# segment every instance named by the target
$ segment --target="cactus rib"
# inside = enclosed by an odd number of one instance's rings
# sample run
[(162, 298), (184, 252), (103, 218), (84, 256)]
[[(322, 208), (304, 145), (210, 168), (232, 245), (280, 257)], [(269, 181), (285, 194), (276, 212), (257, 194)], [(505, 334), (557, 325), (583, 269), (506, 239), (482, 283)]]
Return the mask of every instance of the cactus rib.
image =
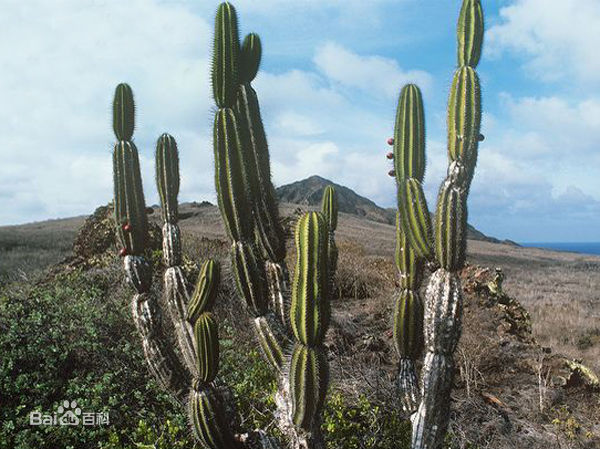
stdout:
[(396, 177), (399, 183), (408, 178), (414, 178), (422, 183), (425, 172), (425, 125), (423, 101), (420, 89), (415, 84), (407, 84), (402, 89), (398, 103), (393, 142), (394, 150), (394, 164)]
[(308, 212), (299, 220), (296, 231), (297, 260), (292, 289), (292, 300), (290, 312), (290, 318), (292, 330), (298, 341), (307, 346), (311, 346), (320, 344), (327, 329), (329, 318), (328, 284), (326, 247), (327, 243), (326, 225), (321, 215), (316, 212)]

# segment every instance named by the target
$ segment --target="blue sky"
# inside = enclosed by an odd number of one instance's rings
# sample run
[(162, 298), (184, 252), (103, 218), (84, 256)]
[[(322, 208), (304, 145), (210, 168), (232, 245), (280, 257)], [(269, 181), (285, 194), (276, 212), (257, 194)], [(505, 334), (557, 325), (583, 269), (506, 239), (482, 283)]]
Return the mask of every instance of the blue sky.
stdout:
[[(88, 213), (112, 198), (110, 106), (115, 85), (123, 80), (133, 87), (138, 108), (135, 140), (139, 148), (148, 204), (158, 202), (153, 180), (153, 143), (162, 132), (170, 132), (179, 142), (183, 175), (180, 201), (214, 200), (211, 136), (213, 110), (209, 79), (213, 17), (218, 1), (107, 0), (4, 0), (0, 26), (0, 99), (0, 128), (4, 139), (0, 169), (0, 224), (12, 224)], [(255, 30), (263, 37), (263, 63), (256, 83), (270, 144), (274, 182), (279, 185), (316, 174), (348, 186), (386, 208), (395, 204), (395, 185), (388, 175), (386, 138), (392, 134), (397, 95), (403, 84), (414, 81), (423, 88), (426, 109), (428, 166), (425, 184), (431, 207), (446, 166), (445, 111), (448, 90), (455, 64), (455, 28), (460, 1), (366, 0), (244, 0), (233, 3), (238, 9), (242, 34)], [(479, 161), (469, 201), (469, 221), (488, 235), (520, 241), (600, 241), (600, 3), (596, 0), (482, 0), (487, 19), (484, 55), (478, 68), (483, 86), (485, 140), (480, 147)]]

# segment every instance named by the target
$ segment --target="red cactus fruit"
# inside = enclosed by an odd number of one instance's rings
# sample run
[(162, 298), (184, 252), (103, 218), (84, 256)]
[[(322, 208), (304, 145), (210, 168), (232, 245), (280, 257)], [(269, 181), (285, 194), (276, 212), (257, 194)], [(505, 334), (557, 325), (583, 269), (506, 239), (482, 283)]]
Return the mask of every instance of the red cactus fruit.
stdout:
[(395, 138), (391, 137), (387, 139), (387, 144), (391, 146), (392, 145), (394, 144), (394, 139)]
[(125, 248), (121, 248), (119, 251), (119, 256), (122, 257), (126, 256), (127, 254), (127, 249)]
[(392, 152), (389, 152), (389, 154), (388, 152), (386, 156), (388, 160), (389, 158), (390, 160), (394, 158), (394, 154)]
[(128, 232), (130, 232), (132, 228), (131, 224), (127, 223), (122, 226), (123, 231)]
[(389, 171), (388, 174), (389, 176), (394, 177), (395, 175), (395, 169), (394, 171), (393, 169)]

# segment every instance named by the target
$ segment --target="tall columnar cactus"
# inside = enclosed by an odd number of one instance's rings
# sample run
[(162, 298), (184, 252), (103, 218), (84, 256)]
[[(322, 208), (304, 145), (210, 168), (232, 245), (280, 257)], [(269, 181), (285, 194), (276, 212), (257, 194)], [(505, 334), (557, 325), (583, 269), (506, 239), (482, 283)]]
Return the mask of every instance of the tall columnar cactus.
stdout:
[(275, 190), (271, 180), (268, 145), (261, 116), (257, 94), (251, 85), (258, 72), (262, 54), (262, 46), (260, 38), (256, 33), (250, 33), (245, 37), (240, 49), (239, 72), (239, 83), (235, 107), (243, 148), (243, 161), (245, 181), (249, 189), (249, 198), (255, 225), (255, 242), (265, 263), (265, 274), (272, 308), (283, 326), (287, 325), (286, 307), (284, 303), (288, 288), (287, 279), (288, 275), (284, 260), (286, 252), (284, 233), (280, 222)]
[(333, 288), (334, 278), (337, 267), (338, 255), (338, 251), (335, 240), (335, 232), (337, 228), (338, 216), (338, 198), (335, 189), (332, 185), (328, 185), (323, 192), (321, 208), (321, 212), (328, 227), (328, 245), (327, 250), (329, 265), (328, 267), (330, 280), (330, 293)]
[(132, 310), (135, 323), (142, 340), (145, 356), (151, 370), (161, 384), (173, 393), (178, 400), (183, 401), (187, 390), (186, 385), (189, 379), (185, 369), (162, 333), (161, 320), (156, 299), (150, 293), (152, 278), (152, 270), (145, 256), (148, 234), (148, 225), (137, 148), (131, 140), (134, 126), (134, 107), (132, 89), (126, 84), (119, 84), (116, 89), (113, 107), (113, 125), (115, 134), (119, 140), (114, 146), (113, 159), (114, 193), (114, 215), (118, 239), (122, 247), (119, 254), (124, 257), (124, 267), (128, 279), (136, 291), (132, 303)]
[[(318, 448), (323, 446), (320, 428), (320, 414), (327, 384), (325, 355), (321, 342), (327, 327), (326, 322), (306, 322), (300, 308), (309, 307), (303, 313), (323, 311), (328, 307), (327, 227), (321, 215), (311, 215), (311, 229), (317, 226), (321, 238), (318, 247), (311, 249), (311, 255), (318, 255), (320, 263), (297, 267), (296, 276), (321, 280), (324, 286), (318, 294), (310, 290), (305, 302), (291, 300), (292, 317), (290, 311), (289, 277), (285, 264), (285, 237), (280, 223), (275, 191), (271, 181), (268, 147), (256, 93), (250, 84), (258, 72), (262, 50), (260, 38), (256, 33), (248, 34), (241, 45), (238, 39), (238, 23), (234, 7), (226, 2), (219, 6), (215, 22), (215, 36), (212, 73), (213, 94), (217, 108), (214, 129), (215, 182), (219, 207), (231, 242), (232, 266), (238, 290), (253, 320), (252, 325), (265, 358), (277, 374), (279, 386), (276, 417), (279, 428), (295, 448)], [(284, 350), (295, 337), (297, 341), (290, 357)]]
[[(398, 274), (398, 279), (394, 302), (393, 325), (394, 342), (399, 356), (398, 388), (403, 409), (407, 413), (412, 413), (417, 409), (419, 397), (418, 384), (415, 366), (415, 362), (421, 355), (423, 348), (423, 305), (419, 292), (423, 274), (423, 261), (410, 244), (404, 231), (405, 225), (402, 219), (406, 220), (415, 218), (399, 207), (403, 211), (396, 214), (396, 250), (395, 257)], [(421, 92), (415, 84), (408, 84), (402, 89), (398, 103), (395, 125), (394, 137), (390, 142), (393, 146), (394, 171), (399, 187), (399, 204), (403, 198), (400, 186), (409, 182), (420, 192), (425, 172), (425, 129), (424, 110)], [(402, 206), (418, 207), (421, 203), (410, 200)], [(424, 221), (424, 236), (429, 234), (428, 222)]]
[(204, 264), (200, 272), (194, 292), (189, 302), (189, 307), (185, 313), (187, 321), (193, 328), (193, 338), (196, 366), (188, 400), (188, 409), (189, 419), (196, 436), (206, 449), (228, 449), (236, 447), (232, 432), (232, 426), (225, 413), (222, 401), (213, 385), (219, 369), (219, 348), (218, 325), (210, 310), (216, 299), (220, 277), (218, 264), (211, 260), (207, 260)]
[[(449, 164), (447, 176), (440, 187), (433, 230), (421, 184), (420, 157), (404, 158), (405, 153), (395, 151), (400, 225), (399, 234), (404, 234), (409, 245), (416, 255), (427, 259), (430, 265), (439, 267), (432, 275), (426, 290), (424, 317), (424, 342), (426, 351), (422, 376), (421, 402), (413, 417), (413, 449), (439, 449), (442, 445), (449, 418), (450, 395), (454, 371), (454, 352), (461, 334), (462, 294), (458, 272), (464, 265), (466, 252), (467, 198), (477, 159), (478, 144), (480, 140), (481, 103), (479, 82), (475, 69), (480, 57), (484, 30), (483, 15), (480, 0), (463, 0), (458, 22), (458, 68), (455, 73), (450, 92), (448, 108), (448, 148)], [(396, 127), (395, 143), (414, 142), (423, 116), (418, 107), (405, 109), (407, 92), (416, 92), (415, 88), (408, 86), (402, 91), (398, 115), (405, 121), (400, 133)], [(410, 309), (409, 302), (405, 300), (404, 312)]]
[(322, 215), (316, 212), (308, 212), (299, 220), (296, 230), (296, 243), (297, 259), (293, 282), (290, 316), (292, 331), (296, 341), (291, 359), (289, 376), (292, 405), (292, 415), (295, 426), (310, 432), (320, 425), (320, 414), (326, 393), (328, 380), (328, 364), (323, 344), (323, 340), (329, 324), (330, 308), (328, 293), (329, 286), (327, 249), (328, 243), (328, 227)]
[[(177, 338), (178, 350), (170, 346), (170, 341), (162, 332), (160, 308), (156, 299), (150, 292), (152, 270), (145, 257), (148, 229), (137, 150), (131, 140), (120, 140), (114, 147), (115, 220), (119, 239), (122, 243), (127, 278), (136, 290), (133, 303), (134, 320), (142, 337), (145, 356), (152, 371), (160, 382), (173, 393), (181, 403), (187, 402), (190, 423), (198, 440), (208, 449), (231, 449), (237, 447), (232, 431), (234, 427), (225, 412), (220, 396), (213, 383), (218, 373), (219, 361), (219, 345), (217, 323), (210, 311), (217, 295), (219, 279), (219, 266), (209, 259), (203, 266), (191, 300), (188, 294), (188, 285), (181, 266), (182, 259), (180, 230), (177, 224), (177, 199), (179, 188), (179, 157), (176, 142), (169, 134), (163, 134), (158, 140), (156, 150), (156, 180), (162, 207), (163, 229), (164, 296)], [(133, 94), (129, 86), (121, 83), (115, 93), (113, 124), (117, 137), (131, 139), (134, 120)]]

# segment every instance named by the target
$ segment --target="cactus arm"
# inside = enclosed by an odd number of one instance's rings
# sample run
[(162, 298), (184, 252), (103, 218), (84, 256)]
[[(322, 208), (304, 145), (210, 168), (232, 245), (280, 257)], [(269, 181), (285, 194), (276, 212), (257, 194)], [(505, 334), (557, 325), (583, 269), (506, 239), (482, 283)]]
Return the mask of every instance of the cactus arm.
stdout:
[(291, 326), (296, 340), (289, 368), (289, 391), (291, 399), (291, 417), (300, 441), (299, 447), (322, 447), (322, 437), (320, 428), (322, 409), (328, 385), (328, 364), (323, 343), (324, 336), (328, 328), (330, 314), (328, 265), (327, 254), (328, 226), (321, 213), (309, 212), (299, 219), (296, 229), (296, 240), (297, 259), (292, 290), (292, 301), (290, 313)]
[(160, 313), (156, 299), (150, 292), (152, 280), (152, 270), (144, 255), (148, 236), (148, 226), (137, 149), (130, 139), (133, 133), (134, 117), (133, 95), (130, 86), (121, 83), (116, 89), (113, 105), (113, 128), (117, 138), (126, 138), (115, 144), (113, 155), (114, 201), (115, 208), (114, 212), (117, 235), (122, 247), (120, 253), (124, 258), (124, 267), (127, 278), (136, 291), (132, 303), (132, 311), (134, 322), (142, 340), (145, 357), (151, 371), (163, 387), (171, 392), (178, 401), (183, 402), (189, 383), (189, 375), (170, 346), (162, 331)]
[(280, 223), (275, 190), (271, 180), (268, 145), (262, 120), (257, 94), (250, 84), (257, 74), (261, 59), (262, 47), (260, 38), (255, 32), (245, 36), (240, 53), (240, 82), (235, 109), (244, 146), (244, 175), (250, 192), (249, 199), (255, 224), (255, 242), (265, 260), (265, 272), (271, 307), (283, 326), (286, 327), (288, 322), (287, 299), (289, 292), (289, 278), (284, 259), (286, 253), (284, 232)]
[(328, 226), (328, 245), (327, 247), (328, 269), (330, 280), (329, 289), (331, 295), (333, 292), (335, 273), (337, 269), (338, 251), (335, 240), (335, 232), (337, 228), (338, 216), (338, 208), (339, 210), (337, 193), (332, 185), (328, 185), (325, 189), (323, 193), (321, 208), (321, 212)]
[(446, 179), (441, 185), (435, 219), (435, 254), (440, 267), (431, 277), (426, 292), (424, 319), (424, 336), (426, 352), (422, 376), (422, 400), (413, 416), (412, 449), (436, 449), (442, 446), (450, 415), (450, 397), (454, 372), (454, 353), (461, 334), (462, 302), (462, 290), (458, 273), (464, 265), (466, 254), (467, 198), (475, 167), (480, 136), (481, 103), (479, 82), (475, 69), (480, 57), (483, 37), (483, 15), (480, 0), (464, 0), (459, 17), (457, 34), (459, 67), (455, 74), (449, 98), (448, 111), (448, 144), (449, 166)]
[(188, 405), (188, 416), (195, 436), (206, 449), (232, 449), (237, 447), (231, 431), (232, 425), (228, 423), (221, 398), (214, 386), (214, 382), (219, 370), (219, 342), (217, 322), (210, 311), (216, 300), (220, 278), (220, 272), (219, 265), (212, 260), (206, 260), (202, 267), (187, 312), (187, 320), (193, 328), (196, 367), (195, 372), (195, 377), (190, 390)]
[(404, 232), (412, 247), (419, 257), (431, 260), (433, 253), (431, 244), (432, 238), (432, 229), (430, 216), (422, 186), (425, 170), (425, 122), (422, 95), (417, 85), (407, 84), (402, 88), (398, 102), (394, 131), (393, 146), (394, 172), (398, 189), (397, 195), (399, 216)]
[(163, 276), (163, 292), (171, 320), (173, 324), (180, 353), (189, 372), (194, 376), (198, 374), (194, 354), (194, 332), (191, 325), (186, 321), (187, 305), (189, 300), (188, 287), (181, 265), (182, 260), (181, 247), (181, 233), (177, 223), (178, 219), (178, 195), (180, 182), (179, 171), (179, 155), (176, 141), (173, 137), (165, 133), (157, 140), (155, 156), (156, 166), (156, 182), (160, 200), (163, 223), (162, 236), (163, 262), (166, 267)]
[(410, 245), (401, 225), (399, 212), (396, 216), (396, 247), (395, 258), (398, 275), (398, 281), (394, 301), (393, 326), (393, 335), (395, 346), (399, 359), (397, 381), (397, 387), (403, 411), (410, 416), (417, 408), (420, 397), (418, 380), (416, 372), (415, 362), (421, 355), (423, 348), (423, 306), (419, 292), (424, 270), (423, 260), (418, 257)]
[(235, 101), (236, 92), (238, 83), (239, 47), (239, 39), (236, 9), (228, 2), (223, 2), (218, 7), (215, 19), (215, 30), (213, 51), (212, 76), (213, 96), (218, 108), (225, 108), (232, 107)]
[(118, 141), (130, 141), (133, 135), (135, 124), (135, 104), (132, 90), (129, 85), (125, 83), (121, 83), (116, 88), (113, 103), (113, 130)]
[(470, 0), (463, 2), (459, 16), (457, 28), (457, 42), (458, 40), (457, 53), (458, 65), (476, 67), (480, 58), (484, 34), (484, 17), (482, 8), (479, 0)]
[(425, 170), (425, 122), (422, 95), (420, 89), (415, 84), (407, 84), (402, 90), (399, 98), (397, 110), (394, 134), (394, 163), (397, 179), (416, 178), (419, 182), (423, 182)]

